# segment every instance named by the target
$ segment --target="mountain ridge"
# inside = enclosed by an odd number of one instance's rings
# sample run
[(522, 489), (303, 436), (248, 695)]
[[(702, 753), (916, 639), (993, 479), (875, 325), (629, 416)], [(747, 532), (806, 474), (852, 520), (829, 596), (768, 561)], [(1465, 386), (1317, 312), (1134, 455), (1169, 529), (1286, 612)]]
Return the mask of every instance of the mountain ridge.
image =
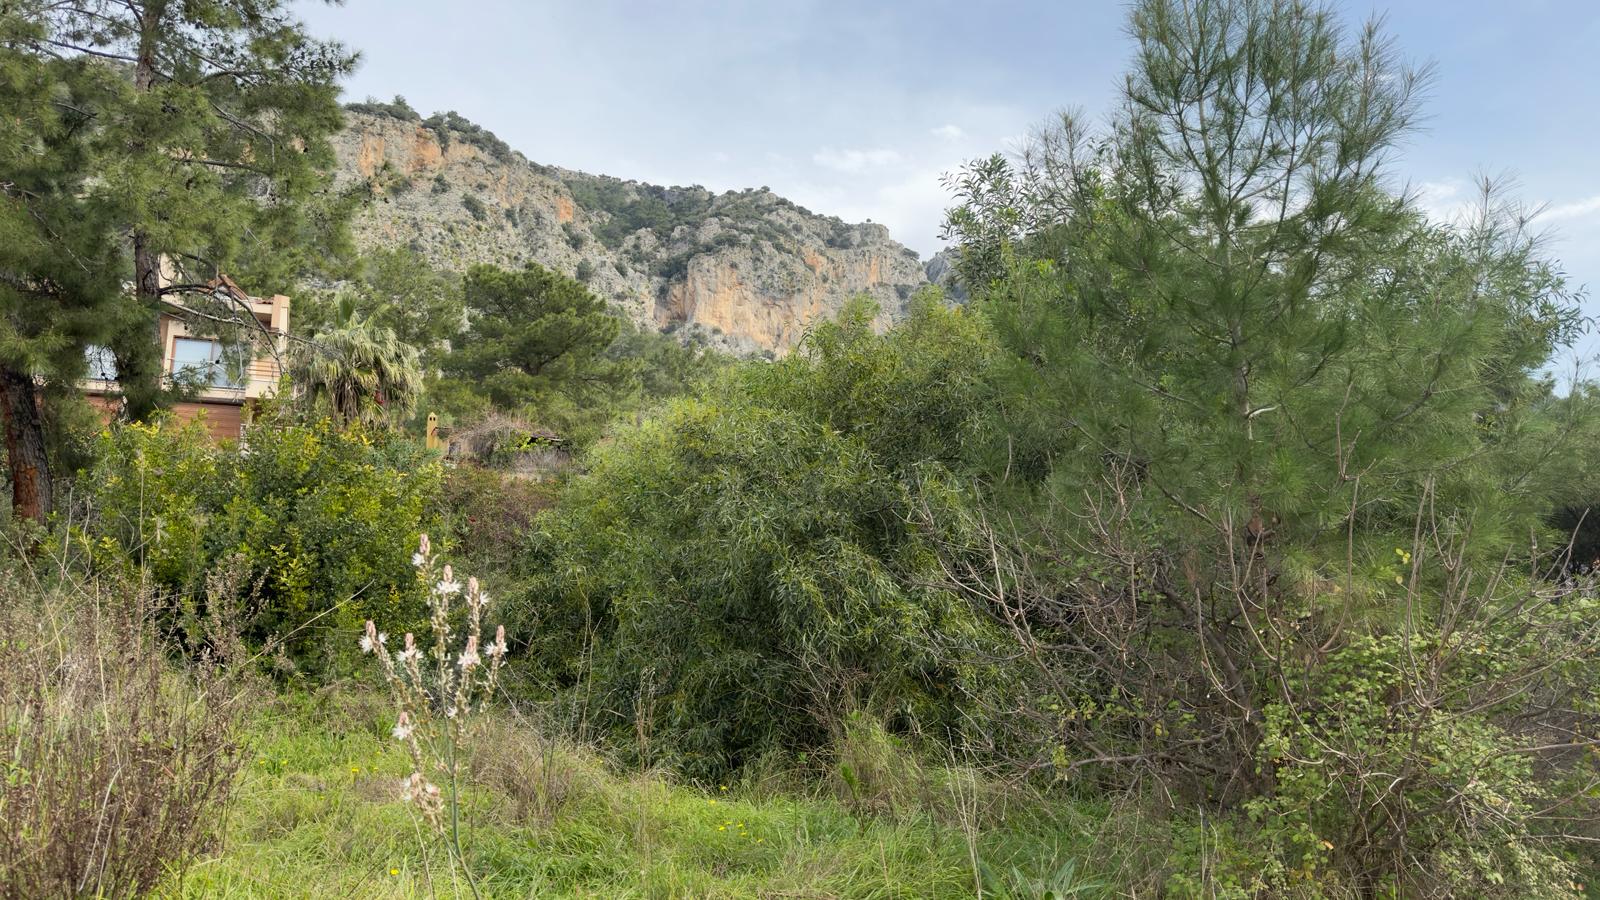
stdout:
[(813, 322), (835, 315), (850, 298), (866, 293), (879, 304), (878, 324), (885, 327), (902, 316), (913, 293), (942, 278), (942, 254), (924, 262), (915, 252), (893, 240), (885, 226), (816, 214), (762, 187), (716, 193), (700, 186), (668, 187), (534, 163), (492, 133), (451, 112), (423, 118), (397, 97), (395, 102), (348, 104), (346, 126), (334, 140), (338, 157), (337, 184), (371, 183), (374, 199), (356, 218), (352, 228), (359, 248), (409, 246), (438, 268), (459, 271), (476, 262), (515, 267), (531, 260), (579, 279), (640, 325), (694, 339), (740, 354), (781, 355), (793, 348)]

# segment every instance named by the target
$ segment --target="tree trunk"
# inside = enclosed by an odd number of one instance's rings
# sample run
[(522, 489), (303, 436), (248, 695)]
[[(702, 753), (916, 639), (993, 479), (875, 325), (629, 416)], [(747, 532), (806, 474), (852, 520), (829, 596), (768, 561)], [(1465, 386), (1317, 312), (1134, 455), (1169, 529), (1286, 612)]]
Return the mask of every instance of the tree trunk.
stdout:
[(46, 452), (43, 427), (34, 380), (28, 373), (0, 366), (0, 411), (3, 415), (7, 456), (13, 489), (13, 517), (42, 523), (52, 510), (52, 482)]
[[(133, 421), (144, 421), (161, 406), (163, 364), (160, 338), (161, 256), (151, 245), (146, 230), (136, 225), (132, 233), (133, 278), (135, 318), (111, 343), (127, 417)], [(133, 73), (135, 89), (142, 93), (150, 91), (155, 79), (155, 49), (159, 24), (165, 3), (145, 4), (140, 14), (140, 43)]]
[(134, 319), (109, 343), (116, 361), (118, 382), (123, 395), (125, 413), (131, 421), (144, 421), (161, 406), (163, 364), (160, 331), (160, 259), (150, 250), (143, 231), (135, 231), (133, 239), (134, 285)]

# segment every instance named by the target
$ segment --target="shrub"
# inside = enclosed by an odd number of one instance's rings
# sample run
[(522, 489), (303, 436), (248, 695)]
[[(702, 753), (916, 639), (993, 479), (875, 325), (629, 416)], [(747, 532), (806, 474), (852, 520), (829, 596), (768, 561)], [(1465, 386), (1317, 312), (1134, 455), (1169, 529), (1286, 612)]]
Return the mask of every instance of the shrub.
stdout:
[(391, 102), (386, 103), (370, 97), (365, 101), (346, 104), (345, 108), (353, 112), (373, 115), (386, 116), (407, 122), (421, 122), (421, 115), (400, 95), (396, 95)]
[(503, 162), (510, 162), (516, 156), (509, 146), (490, 131), (474, 123), (452, 110), (435, 114), (422, 121), (422, 126), (435, 134), (442, 148), (448, 148), (452, 139), (458, 139), (485, 152), (494, 158)]
[(279, 637), (295, 660), (324, 667), (349, 651), (325, 637), (355, 628), (374, 614), (393, 622), (421, 614), (408, 549), (430, 522), (441, 475), (437, 462), (415, 443), (399, 436), (356, 428), (341, 431), (325, 421), (309, 424), (270, 423), (251, 428), (248, 447), (212, 447), (199, 425), (179, 426), (171, 422), (117, 427), (104, 432), (99, 461), (88, 482), (100, 515), (91, 528), (119, 545), (131, 558), (146, 560), (156, 583), (177, 591), (195, 593), (206, 570), (237, 554), (252, 581), (259, 582), (259, 598), (246, 623), (245, 636), (256, 641)]
[(620, 735), (645, 732), (644, 762), (666, 761), (695, 776), (712, 777), (775, 748), (805, 748), (825, 742), (832, 719), (848, 705), (879, 699), (942, 719), (954, 711), (939, 707), (940, 683), (955, 677), (922, 638), (932, 629), (961, 629), (962, 610), (945, 596), (911, 586), (919, 558), (915, 537), (894, 514), (909, 502), (902, 489), (857, 446), (798, 416), (766, 409), (732, 409), (683, 401), (658, 420), (597, 451), (592, 471), (564, 499), (546, 546), (560, 601), (540, 611), (557, 631), (540, 651), (561, 675), (576, 676), (587, 622), (599, 629), (592, 683), (593, 715)]
[(207, 545), (207, 526), (214, 510), (219, 506), (228, 455), (213, 447), (202, 422), (179, 425), (174, 419), (157, 424), (118, 426), (102, 431), (95, 463), (86, 482), (96, 514), (91, 526), (97, 536), (114, 541), (131, 561), (141, 564), (155, 583), (169, 587), (194, 588), (213, 557)]
[(467, 194), (463, 196), (462, 202), (463, 206), (475, 221), (482, 222), (487, 219), (487, 209), (481, 200), (473, 194)]
[[(965, 318), (930, 307), (921, 309), (919, 325), (883, 338), (873, 334), (867, 308), (820, 332), (802, 353), (769, 370), (735, 378), (709, 401), (682, 401), (594, 452), (590, 471), (574, 482), (535, 541), (532, 569), (548, 578), (523, 604), (518, 633), (535, 634), (534, 656), (545, 674), (569, 685), (593, 667), (583, 691), (592, 718), (623, 740), (634, 738), (643, 763), (668, 763), (696, 777), (715, 777), (767, 753), (790, 753), (825, 745), (843, 714), (857, 708), (881, 714), (894, 726), (950, 735), (964, 726), (952, 699), (959, 683), (984, 677), (974, 650), (988, 641), (988, 628), (948, 592), (931, 588), (933, 558), (921, 532), (909, 524), (917, 507), (959, 502), (960, 492), (937, 487), (949, 472), (928, 450), (927, 429), (948, 429), (943, 441), (961, 434), (981, 397), (970, 378), (973, 359), (982, 359), (983, 336)], [(903, 417), (871, 422), (886, 407)]]
[(452, 538), (451, 553), (464, 568), (484, 573), (487, 587), (497, 595), (508, 596), (525, 560), (524, 552), (529, 533), (534, 530), (537, 514), (553, 505), (556, 489), (554, 485), (506, 475), (494, 470), (470, 466), (459, 466), (446, 471), (441, 485), (438, 519)]
[(0, 898), (139, 896), (174, 871), (180, 875), (193, 855), (211, 845), (231, 794), (240, 759), (235, 735), (241, 710), (239, 695), (208, 665), (189, 673), (171, 672), (153, 624), (154, 599), (148, 590), (91, 586), (81, 589), (47, 587), (31, 579), (12, 577), (0, 584), (8, 603), (0, 620), (0, 740), (6, 748), (0, 779)]
[(1292, 702), (1269, 703), (1258, 762), (1275, 776), (1276, 791), (1246, 804), (1251, 816), (1262, 824), (1285, 880), (1324, 878), (1329, 869), (1362, 895), (1391, 891), (1403, 896), (1554, 897), (1578, 895), (1579, 874), (1553, 842), (1591, 830), (1596, 807), (1590, 794), (1598, 771), (1589, 740), (1565, 727), (1591, 714), (1592, 700), (1566, 705), (1560, 697), (1594, 697), (1597, 683), (1592, 668), (1600, 604), (1585, 589), (1551, 604), (1547, 589), (1523, 585), (1523, 602), (1488, 601), (1497, 614), (1481, 619), (1457, 619), (1443, 631), (1433, 627), (1356, 637), (1319, 666), (1291, 676)]

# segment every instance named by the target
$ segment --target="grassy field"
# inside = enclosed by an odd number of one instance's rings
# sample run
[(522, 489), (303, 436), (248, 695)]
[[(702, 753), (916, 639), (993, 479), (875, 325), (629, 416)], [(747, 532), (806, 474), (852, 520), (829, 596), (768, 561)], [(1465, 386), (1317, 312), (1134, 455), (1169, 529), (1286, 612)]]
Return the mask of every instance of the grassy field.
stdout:
[[(749, 784), (696, 787), (674, 783), (659, 773), (613, 772), (594, 753), (542, 740), (533, 730), (501, 722), (490, 723), (477, 746), (465, 844), (484, 897), (792, 897), (907, 898), (975, 896), (980, 879), (986, 896), (1043, 897), (1046, 886), (1083, 889), (1072, 896), (1098, 896), (1092, 877), (1073, 872), (1078, 860), (1092, 858), (1100, 814), (1079, 808), (1046, 808), (953, 769), (925, 770), (907, 760), (883, 760), (885, 771), (874, 773), (863, 758), (842, 799), (824, 782), (807, 790)], [(167, 898), (472, 896), (464, 880), (452, 874), (444, 847), (398, 798), (400, 780), (411, 768), (398, 743), (388, 738), (386, 710), (364, 694), (332, 691), (264, 703), (248, 725), (241, 786), (222, 826), (222, 844), (157, 893)], [(884, 749), (856, 747), (857, 757)]]

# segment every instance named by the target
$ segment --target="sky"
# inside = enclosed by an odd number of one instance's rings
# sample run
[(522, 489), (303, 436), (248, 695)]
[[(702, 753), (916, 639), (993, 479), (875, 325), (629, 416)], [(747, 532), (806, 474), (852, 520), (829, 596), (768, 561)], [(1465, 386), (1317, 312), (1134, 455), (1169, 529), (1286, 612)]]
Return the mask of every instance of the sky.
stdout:
[[(1124, 28), (1126, 4), (1112, 0), (873, 2), (869, 0), (448, 0), (346, 0), (341, 7), (300, 0), (297, 9), (315, 35), (340, 40), (363, 55), (346, 88), (347, 100), (403, 96), (423, 114), (452, 109), (496, 133), (533, 161), (661, 184), (700, 184), (715, 190), (765, 186), (816, 212), (886, 224), (897, 239), (927, 256), (940, 248), (939, 223), (948, 199), (939, 178), (970, 159), (1016, 148), (1029, 130), (1063, 108), (1102, 118), (1110, 109), (1133, 48)], [(1586, 309), (1600, 315), (1600, 2), (1600, 0), (1334, 0), (1351, 26), (1379, 14), (1407, 60), (1434, 68), (1424, 121), (1392, 169), (1438, 216), (1450, 216), (1471, 199), (1475, 179), (1486, 174), (1512, 186), (1510, 196), (1544, 210), (1539, 222), (1573, 283), (1592, 287)]]

